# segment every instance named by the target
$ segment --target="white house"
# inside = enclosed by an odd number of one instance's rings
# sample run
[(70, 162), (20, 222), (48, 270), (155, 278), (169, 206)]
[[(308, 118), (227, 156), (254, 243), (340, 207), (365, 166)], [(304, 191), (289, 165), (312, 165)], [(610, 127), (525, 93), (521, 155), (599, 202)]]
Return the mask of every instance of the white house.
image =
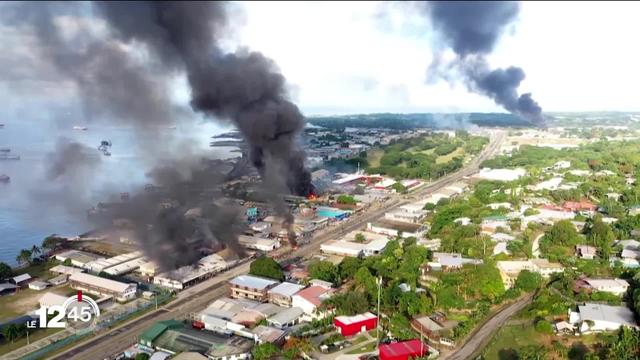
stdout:
[(595, 291), (611, 293), (615, 295), (620, 296), (626, 293), (630, 285), (626, 280), (616, 278), (614, 279), (596, 279), (584, 278), (580, 280), (585, 282), (591, 290)]
[(528, 187), (529, 189), (534, 191), (549, 190), (557, 190), (561, 183), (563, 179), (560, 177), (554, 177), (554, 178), (541, 182), (535, 185), (529, 186)]
[(554, 164), (553, 167), (554, 169), (559, 170), (563, 169), (567, 169), (571, 167), (571, 163), (570, 161), (562, 160), (564, 161), (559, 161)]
[(502, 181), (513, 181), (525, 176), (526, 170), (522, 168), (512, 169), (497, 169), (483, 168), (474, 177), (487, 180)]
[(578, 312), (573, 312), (569, 309), (569, 322), (577, 326), (581, 333), (587, 333), (605, 331), (614, 331), (623, 326), (638, 328), (634, 318), (633, 312), (625, 306), (614, 306), (590, 303), (585, 303), (587, 304), (578, 306)]
[(512, 205), (510, 203), (506, 202), (503, 202), (499, 203), (491, 203), (486, 206), (490, 208), (493, 210), (501, 209), (502, 208), (507, 209), (511, 209), (512, 207)]
[(292, 296), (292, 306), (300, 308), (304, 314), (304, 319), (308, 320), (324, 318), (327, 314), (317, 311), (318, 308), (324, 300), (328, 299), (332, 294), (334, 290), (321, 286), (311, 286), (298, 292)]

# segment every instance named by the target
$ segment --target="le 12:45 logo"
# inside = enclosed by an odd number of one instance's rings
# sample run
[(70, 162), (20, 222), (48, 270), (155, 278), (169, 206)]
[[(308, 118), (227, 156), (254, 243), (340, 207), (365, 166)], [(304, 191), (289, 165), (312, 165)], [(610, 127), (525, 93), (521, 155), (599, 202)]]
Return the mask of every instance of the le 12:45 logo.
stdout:
[[(91, 298), (82, 296), (82, 291), (78, 291), (77, 296), (72, 296), (66, 299), (62, 305), (43, 306), (34, 313), (39, 317), (37, 324), (35, 320), (27, 323), (27, 327), (32, 328), (65, 328), (67, 324), (67, 319), (77, 322), (88, 322), (100, 316), (100, 310), (96, 302)], [(49, 314), (53, 316), (49, 320)]]

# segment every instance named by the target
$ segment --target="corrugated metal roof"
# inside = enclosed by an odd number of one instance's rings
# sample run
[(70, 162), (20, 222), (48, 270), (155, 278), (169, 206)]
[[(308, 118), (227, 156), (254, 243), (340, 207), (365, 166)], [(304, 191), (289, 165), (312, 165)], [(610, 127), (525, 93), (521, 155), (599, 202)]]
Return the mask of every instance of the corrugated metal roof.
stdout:
[(22, 274), (14, 277), (11, 279), (17, 284), (21, 282), (26, 281), (32, 278), (31, 277), (27, 272), (26, 274)]
[(279, 313), (269, 318), (268, 322), (276, 324), (281, 325), (287, 324), (293, 322), (299, 318), (303, 314), (303, 310), (298, 307), (293, 307), (285, 309)]
[(70, 279), (71, 281), (75, 281), (98, 287), (112, 291), (119, 292), (124, 292), (131, 284), (127, 284), (93, 275), (82, 273), (71, 274)]
[(247, 275), (241, 275), (229, 281), (232, 284), (237, 286), (246, 287), (253, 289), (257, 289), (260, 290), (268, 288), (278, 283), (279, 282), (263, 278)]
[(613, 306), (590, 303), (585, 303), (587, 304), (578, 306), (581, 320), (602, 321), (610, 322), (635, 327), (636, 325), (633, 312), (625, 306)]
[(285, 296), (291, 296), (298, 292), (299, 291), (304, 288), (304, 286), (287, 282), (284, 282), (274, 287), (267, 292), (271, 294), (271, 293)]

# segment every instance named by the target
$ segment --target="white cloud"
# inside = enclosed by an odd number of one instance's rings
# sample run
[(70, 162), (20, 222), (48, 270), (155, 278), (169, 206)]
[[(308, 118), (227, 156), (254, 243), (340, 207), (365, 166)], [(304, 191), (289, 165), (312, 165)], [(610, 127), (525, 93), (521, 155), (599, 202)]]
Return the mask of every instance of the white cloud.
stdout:
[[(428, 28), (419, 22), (415, 12), (406, 12), (397, 5), (374, 3), (278, 3), (244, 2), (246, 24), (240, 30), (238, 41), (274, 59), (296, 91), (299, 105), (307, 113), (324, 112), (416, 111), (423, 110), (450, 111), (502, 111), (490, 99), (468, 92), (462, 84), (451, 86), (442, 82), (430, 85), (425, 82), (426, 70), (432, 59)], [(528, 75), (521, 87), (522, 92), (531, 92), (545, 110), (640, 110), (636, 88), (639, 83), (640, 48), (636, 44), (640, 28), (637, 18), (640, 13), (640, 3), (524, 3), (514, 33), (505, 35), (490, 60), (494, 66), (521, 66)], [(404, 88), (405, 95), (401, 97), (390, 96), (389, 88)], [(378, 84), (373, 87), (362, 86), (361, 79), (373, 79)]]

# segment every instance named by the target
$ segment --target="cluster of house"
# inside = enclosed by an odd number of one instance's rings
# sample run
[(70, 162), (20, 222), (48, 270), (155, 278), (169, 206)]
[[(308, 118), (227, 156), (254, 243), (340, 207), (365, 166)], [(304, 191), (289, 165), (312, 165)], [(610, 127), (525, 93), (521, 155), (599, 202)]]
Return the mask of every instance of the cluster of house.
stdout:
[[(320, 280), (311, 280), (309, 285), (305, 286), (289, 282), (280, 282), (265, 278), (249, 275), (239, 275), (228, 282), (229, 291), (227, 297), (216, 299), (192, 319), (190, 326), (174, 321), (159, 322), (140, 336), (138, 348), (148, 352), (160, 351), (173, 355), (187, 351), (203, 354), (207, 359), (248, 359), (253, 345), (267, 342), (279, 345), (283, 344), (287, 335), (301, 326), (301, 323), (323, 318), (330, 314), (330, 310), (321, 309), (321, 304), (335, 292), (330, 283)], [(336, 316), (333, 321), (336, 331), (345, 336), (352, 336), (375, 329), (378, 323), (377, 316), (368, 312), (353, 316)], [(389, 360), (402, 359), (425, 355), (429, 352), (429, 347), (418, 340), (379, 345), (380, 358)]]
[(396, 184), (400, 184), (406, 191), (410, 192), (418, 189), (426, 184), (426, 183), (418, 179), (406, 179), (397, 181), (379, 174), (366, 174), (361, 171), (353, 173), (340, 173), (336, 174), (336, 178), (331, 180), (331, 182), (327, 184), (333, 191), (345, 193), (351, 193), (356, 187), (360, 187), (364, 189), (365, 193), (377, 194), (392, 193), (396, 192), (395, 188)]

